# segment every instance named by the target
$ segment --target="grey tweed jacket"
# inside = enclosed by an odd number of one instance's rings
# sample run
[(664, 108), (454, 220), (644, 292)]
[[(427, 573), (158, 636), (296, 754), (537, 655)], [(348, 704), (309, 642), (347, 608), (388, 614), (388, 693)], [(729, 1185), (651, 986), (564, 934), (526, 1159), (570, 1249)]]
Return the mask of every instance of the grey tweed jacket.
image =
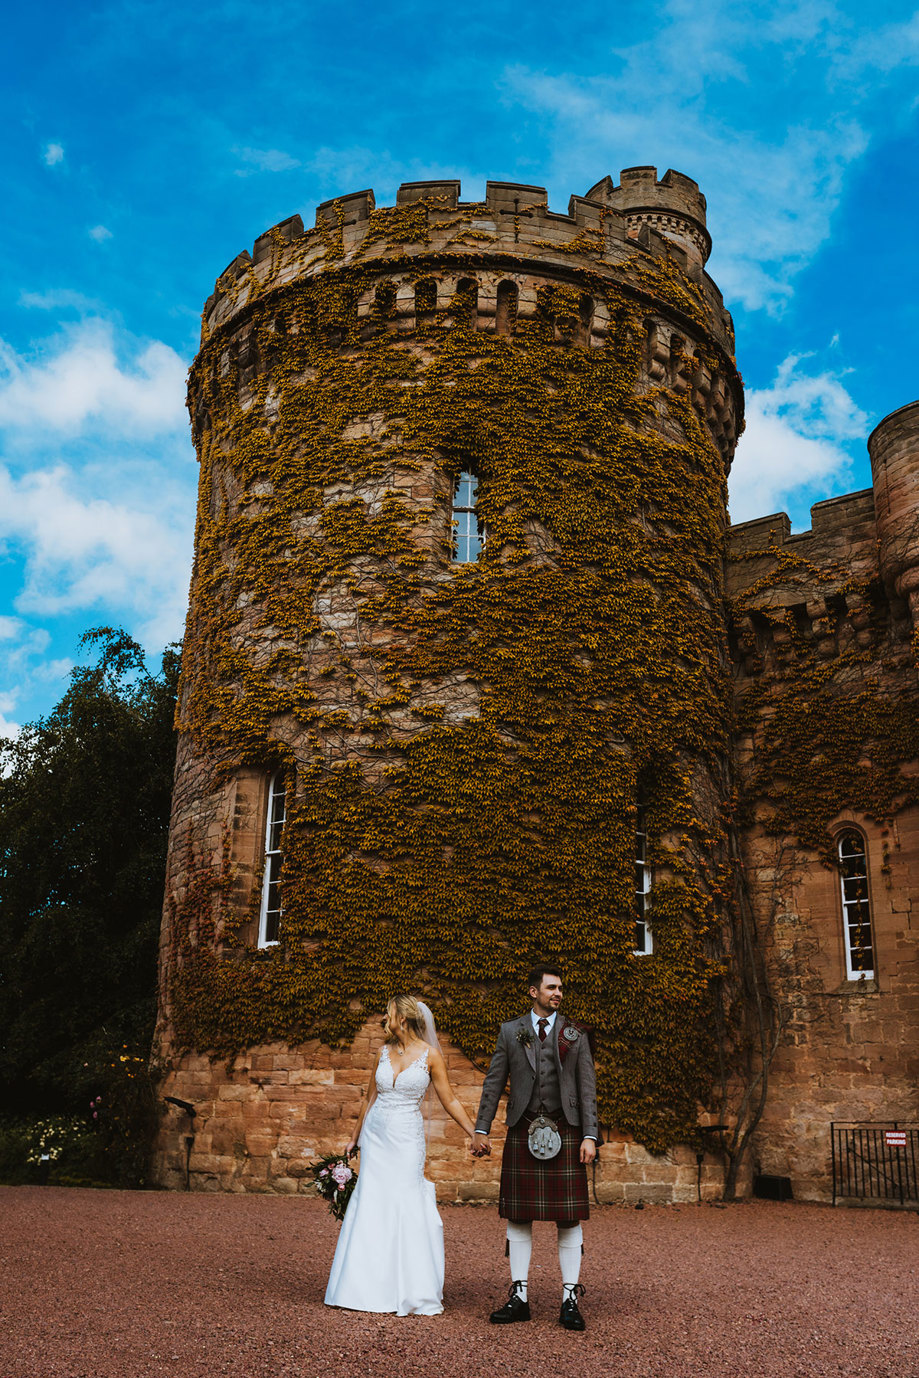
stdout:
[[(493, 1057), (483, 1085), (476, 1125), (476, 1131), (488, 1133), (509, 1077), (510, 1086), (506, 1121), (510, 1127), (520, 1120), (530, 1102), (536, 1082), (535, 1036), (530, 1012), (522, 1017), (502, 1024)], [(580, 1027), (558, 1014), (554, 1032), (563, 1112), (568, 1123), (581, 1129), (582, 1136), (599, 1139), (594, 1063), (587, 1035)], [(558, 1052), (564, 1046), (563, 1056)]]

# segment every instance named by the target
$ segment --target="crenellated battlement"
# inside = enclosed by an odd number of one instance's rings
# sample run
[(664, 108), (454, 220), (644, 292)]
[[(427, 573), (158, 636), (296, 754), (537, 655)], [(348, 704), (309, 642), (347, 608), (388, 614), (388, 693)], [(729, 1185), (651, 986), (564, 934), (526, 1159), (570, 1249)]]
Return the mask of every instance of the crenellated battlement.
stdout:
[[(811, 529), (792, 534), (788, 515), (779, 512), (729, 528), (726, 589), (733, 611), (731, 626), (735, 662), (740, 676), (739, 687), (789, 670), (800, 658), (813, 652), (827, 662), (848, 651), (876, 654), (882, 645), (895, 665), (908, 660), (909, 615), (904, 599), (885, 595), (878, 559), (878, 529), (873, 488), (822, 501), (811, 508)], [(892, 651), (894, 641), (901, 649)]]
[(401, 271), (407, 284), (428, 261), (440, 266), (472, 260), (503, 277), (531, 269), (565, 281), (583, 280), (585, 271), (612, 277), (639, 296), (655, 296), (642, 279), (642, 264), (648, 257), (671, 262), (686, 278), (694, 300), (685, 293), (685, 309), (681, 314), (678, 293), (671, 294), (670, 310), (678, 316), (694, 313), (729, 358), (733, 359), (733, 326), (718, 288), (702, 268), (711, 244), (705, 225), (705, 200), (694, 181), (670, 170), (658, 182), (654, 168), (625, 169), (617, 188), (608, 176), (585, 196), (571, 196), (566, 214), (550, 211), (545, 187), (489, 180), (482, 202), (463, 202), (458, 179), (403, 183), (392, 207), (377, 207), (372, 189), (339, 196), (317, 206), (314, 226), (307, 230), (297, 214), (261, 234), (250, 251), (239, 253), (221, 274), (203, 312), (203, 339), (224, 325), (258, 297), (302, 279), (361, 265), (368, 274)]
[(609, 175), (587, 192), (587, 198), (615, 210), (623, 216), (629, 237), (636, 238), (643, 225), (682, 245), (691, 261), (697, 259), (700, 267), (706, 262), (711, 252), (712, 242), (706, 223), (706, 199), (693, 179), (669, 169), (659, 181), (654, 166), (637, 166), (622, 171), (620, 185), (616, 186)]

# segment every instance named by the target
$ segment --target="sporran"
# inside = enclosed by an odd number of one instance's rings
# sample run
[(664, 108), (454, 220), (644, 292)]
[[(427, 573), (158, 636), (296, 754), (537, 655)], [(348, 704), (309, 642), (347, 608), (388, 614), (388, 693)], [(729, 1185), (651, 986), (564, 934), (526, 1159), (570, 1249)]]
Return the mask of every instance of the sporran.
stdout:
[(556, 1157), (560, 1152), (562, 1145), (562, 1139), (555, 1121), (544, 1114), (539, 1114), (534, 1118), (529, 1127), (528, 1134), (528, 1148), (531, 1155), (539, 1161), (547, 1161)]

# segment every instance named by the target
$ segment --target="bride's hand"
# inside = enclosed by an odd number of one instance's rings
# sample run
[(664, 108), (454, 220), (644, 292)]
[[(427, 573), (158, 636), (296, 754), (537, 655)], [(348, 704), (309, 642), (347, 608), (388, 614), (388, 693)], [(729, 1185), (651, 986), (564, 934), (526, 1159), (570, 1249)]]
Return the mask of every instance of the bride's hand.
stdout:
[(356, 1153), (358, 1149), (357, 1141), (353, 1139), (347, 1143), (344, 1153), (345, 1158), (348, 1159)]

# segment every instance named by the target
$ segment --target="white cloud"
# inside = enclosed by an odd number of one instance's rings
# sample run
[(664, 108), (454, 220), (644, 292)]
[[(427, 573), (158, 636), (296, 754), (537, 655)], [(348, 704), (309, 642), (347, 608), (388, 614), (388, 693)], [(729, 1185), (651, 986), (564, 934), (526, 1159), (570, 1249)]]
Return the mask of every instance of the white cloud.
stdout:
[(19, 303), (23, 308), (43, 310), (74, 310), (82, 312), (98, 312), (101, 308), (100, 302), (81, 293), (68, 289), (53, 289), (43, 292), (30, 292), (24, 290), (20, 292)]
[(112, 233), (105, 225), (99, 224), (88, 230), (88, 234), (95, 242), (100, 243), (107, 241), (113, 237)]
[(32, 357), (23, 357), (0, 339), (0, 426), (10, 431), (56, 431), (72, 438), (91, 425), (135, 438), (184, 429), (186, 422), (184, 409), (185, 363), (171, 348), (157, 341), (140, 346), (131, 339), (120, 340), (121, 350), (117, 349), (114, 328), (111, 323), (95, 317), (73, 325), (39, 346)]
[(3, 616), (0, 620), (0, 680), (6, 687), (0, 694), (0, 736), (16, 737), (21, 729), (20, 722), (8, 715), (22, 716), (17, 712), (22, 701), (37, 692), (44, 696), (48, 689), (62, 692), (73, 663), (66, 659), (49, 658), (48, 653), (51, 638), (44, 628), (32, 626), (19, 617)]
[(731, 520), (737, 523), (773, 513), (810, 496), (827, 497), (833, 489), (844, 492), (850, 485), (852, 458), (844, 447), (847, 441), (864, 438), (869, 420), (850, 395), (838, 375), (826, 371), (812, 375), (801, 371), (802, 358), (790, 355), (782, 364), (771, 387), (746, 391), (746, 429), (739, 442), (729, 482)]
[(14, 584), (12, 603), (20, 618), (0, 618), (0, 672), (11, 672), (1, 653), (22, 633), (22, 617), (33, 621), (75, 616), (123, 624), (141, 643), (158, 647), (181, 636), (192, 551), (196, 475), (184, 406), (186, 363), (163, 342), (139, 342), (108, 322), (97, 318), (81, 321), (38, 343), (27, 357), (0, 341), (0, 533), (7, 585)]
[(260, 149), (236, 146), (233, 151), (248, 167), (236, 170), (236, 176), (247, 177), (257, 172), (266, 172), (273, 173), (293, 170), (303, 166), (299, 160), (278, 149)]
[(869, 128), (889, 133), (896, 121), (909, 118), (911, 69), (919, 57), (919, 18), (890, 28), (882, 45), (869, 15), (826, 0), (768, 0), (741, 7), (719, 0), (702, 7), (685, 0), (668, 0), (650, 38), (613, 52), (598, 50), (596, 74), (585, 76), (515, 66), (505, 70), (503, 86), (508, 103), (528, 110), (545, 131), (552, 181), (567, 195), (631, 164), (656, 163), (661, 175), (669, 165), (698, 180), (709, 201), (709, 225), (715, 245), (713, 274), (729, 299), (750, 308), (779, 312), (790, 297), (795, 277), (827, 241), (848, 174), (870, 145)]
[(43, 151), (42, 157), (46, 166), (51, 167), (56, 166), (64, 160), (65, 153), (62, 145), (55, 142), (51, 142), (46, 145)]
[(15, 701), (11, 695), (5, 694), (0, 694), (0, 737), (10, 739), (16, 739), (21, 731), (21, 724), (8, 717), (8, 713), (15, 711)]
[(156, 645), (180, 636), (188, 585), (194, 512), (193, 493), (165, 476), (133, 472), (124, 491), (108, 496), (90, 489), (99, 486), (99, 476), (61, 464), (17, 477), (0, 467), (0, 537), (26, 552), (26, 577), (15, 604), (21, 612), (49, 618), (77, 610), (110, 610), (142, 627), (142, 638)]

